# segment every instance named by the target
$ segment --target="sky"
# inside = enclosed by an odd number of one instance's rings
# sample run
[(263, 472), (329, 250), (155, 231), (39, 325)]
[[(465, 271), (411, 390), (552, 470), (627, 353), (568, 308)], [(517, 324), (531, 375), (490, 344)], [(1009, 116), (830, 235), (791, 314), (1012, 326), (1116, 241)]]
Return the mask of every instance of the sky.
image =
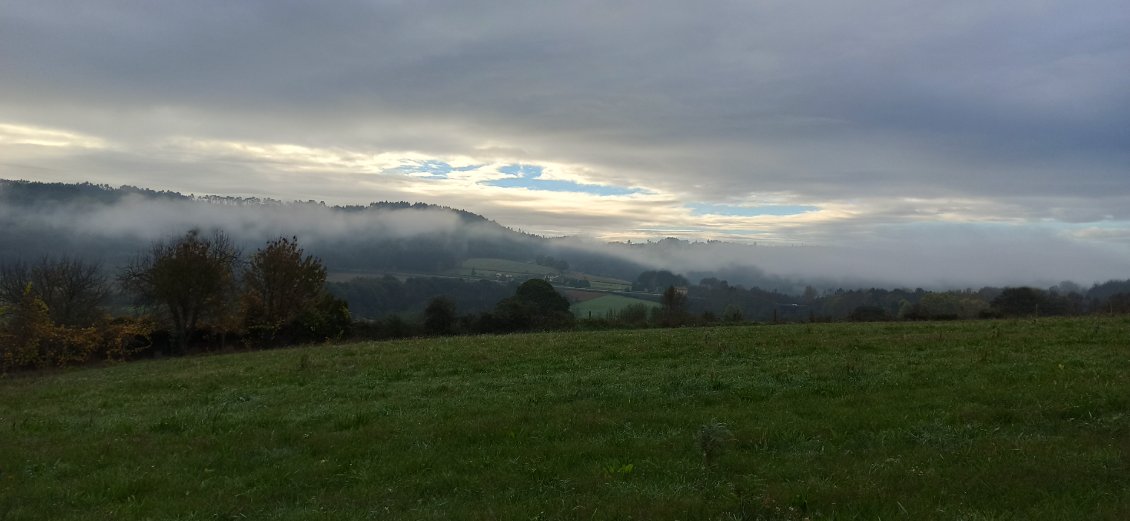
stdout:
[(192, 193), (271, 197), (353, 205), (378, 200), (420, 201), (475, 211), (513, 229), (550, 236), (573, 235), (608, 241), (678, 238), (823, 248), (855, 263), (936, 263), (936, 270), (974, 258), (1042, 277), (1093, 280), (1130, 277), (1130, 30), (1130, 10), (1123, 1), (699, 1), (600, 2), (508, 1), (126, 1), (0, 0), (0, 178), (127, 185)]

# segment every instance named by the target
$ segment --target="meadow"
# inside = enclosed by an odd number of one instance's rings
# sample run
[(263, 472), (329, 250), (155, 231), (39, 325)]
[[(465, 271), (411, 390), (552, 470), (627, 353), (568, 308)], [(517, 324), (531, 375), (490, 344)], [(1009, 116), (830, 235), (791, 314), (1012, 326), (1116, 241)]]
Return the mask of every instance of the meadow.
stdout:
[(523, 262), (494, 258), (473, 258), (464, 261), (460, 267), (449, 271), (450, 275), (462, 277), (485, 278), (489, 279), (497, 275), (510, 276), (520, 281), (530, 278), (538, 278), (551, 275), (557, 275), (588, 280), (592, 289), (611, 291), (624, 291), (631, 288), (631, 282), (610, 277), (605, 277), (570, 271), (564, 272), (553, 267), (543, 266), (529, 262)]
[(438, 338), (297, 348), (136, 362), (38, 373), (12, 374), (0, 378), (0, 520), (55, 519), (912, 519), (1130, 519), (1130, 317), (920, 323), (800, 324)]
[(570, 311), (576, 316), (582, 318), (608, 318), (610, 314), (614, 313), (632, 305), (641, 305), (645, 306), (649, 309), (654, 308), (659, 308), (660, 304), (656, 302), (617, 295), (605, 295), (597, 298), (576, 303), (571, 306)]

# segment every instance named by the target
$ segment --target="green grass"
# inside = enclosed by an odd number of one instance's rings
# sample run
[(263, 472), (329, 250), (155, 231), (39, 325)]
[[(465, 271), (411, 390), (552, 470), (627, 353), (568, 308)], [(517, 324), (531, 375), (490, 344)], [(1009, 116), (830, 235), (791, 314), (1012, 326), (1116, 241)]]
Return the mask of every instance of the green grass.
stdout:
[(142, 362), (0, 378), (0, 519), (832, 519), (1130, 519), (1130, 319), (1092, 319), (942, 323), (798, 325), (471, 337), (360, 344)]
[(538, 265), (534, 263), (492, 258), (473, 258), (463, 262), (460, 268), (454, 271), (461, 276), (472, 276), (472, 270), (477, 277), (493, 277), (495, 273), (499, 273), (516, 277), (524, 276), (535, 277), (542, 277), (546, 275), (555, 275), (561, 273), (556, 268)]
[(615, 295), (606, 295), (590, 300), (573, 304), (570, 310), (577, 318), (606, 318), (610, 312), (614, 312), (634, 304), (642, 304), (651, 307), (659, 307), (658, 303), (651, 301)]
[(611, 291), (627, 291), (631, 289), (631, 283), (625, 280), (608, 277), (595, 276), (584, 274), (573, 274), (574, 277), (584, 279), (589, 281), (592, 289)]
[(619, 291), (630, 289), (632, 283), (619, 279), (590, 275), (582, 273), (569, 271), (563, 273), (558, 269), (529, 262), (523, 262), (493, 258), (475, 258), (464, 261), (460, 267), (449, 271), (450, 275), (464, 277), (474, 277), (491, 279), (497, 274), (508, 275), (518, 280), (525, 278), (539, 278), (549, 275), (561, 275), (571, 278), (584, 279), (590, 281), (592, 289)]

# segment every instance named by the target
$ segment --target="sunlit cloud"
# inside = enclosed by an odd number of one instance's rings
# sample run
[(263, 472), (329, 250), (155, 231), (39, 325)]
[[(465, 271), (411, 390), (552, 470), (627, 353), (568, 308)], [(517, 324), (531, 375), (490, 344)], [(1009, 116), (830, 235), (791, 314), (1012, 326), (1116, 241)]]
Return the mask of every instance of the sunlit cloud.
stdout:
[(742, 216), (749, 217), (769, 215), (786, 216), (802, 214), (818, 210), (817, 206), (801, 205), (768, 205), (746, 206), (723, 204), (694, 203), (687, 205), (694, 215), (709, 216), (713, 215), (722, 216)]
[(29, 145), (43, 147), (87, 149), (102, 149), (108, 146), (107, 142), (99, 138), (74, 132), (56, 129), (43, 128), (34, 126), (0, 122), (0, 146), (11, 145)]

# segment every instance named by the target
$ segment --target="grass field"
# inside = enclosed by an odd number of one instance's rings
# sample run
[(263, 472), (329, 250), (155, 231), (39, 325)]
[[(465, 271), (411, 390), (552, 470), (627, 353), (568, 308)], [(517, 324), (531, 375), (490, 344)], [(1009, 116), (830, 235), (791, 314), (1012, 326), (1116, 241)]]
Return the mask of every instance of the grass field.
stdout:
[(631, 289), (631, 283), (627, 281), (608, 277), (603, 277), (587, 275), (580, 275), (578, 277), (589, 281), (592, 289), (611, 291), (626, 291)]
[(634, 304), (642, 304), (651, 307), (659, 307), (658, 303), (651, 301), (615, 295), (607, 295), (573, 304), (570, 309), (577, 318), (606, 318), (610, 312), (614, 312)]
[(142, 362), (0, 378), (0, 519), (814, 519), (1130, 519), (1130, 319), (1091, 319), (877, 324), (828, 324), (466, 337), (333, 346)]
[(542, 277), (546, 275), (555, 275), (559, 273), (558, 269), (531, 263), (491, 258), (475, 258), (464, 261), (460, 267), (452, 272), (461, 276), (474, 276), (486, 278), (491, 277), (498, 273), (515, 277)]

